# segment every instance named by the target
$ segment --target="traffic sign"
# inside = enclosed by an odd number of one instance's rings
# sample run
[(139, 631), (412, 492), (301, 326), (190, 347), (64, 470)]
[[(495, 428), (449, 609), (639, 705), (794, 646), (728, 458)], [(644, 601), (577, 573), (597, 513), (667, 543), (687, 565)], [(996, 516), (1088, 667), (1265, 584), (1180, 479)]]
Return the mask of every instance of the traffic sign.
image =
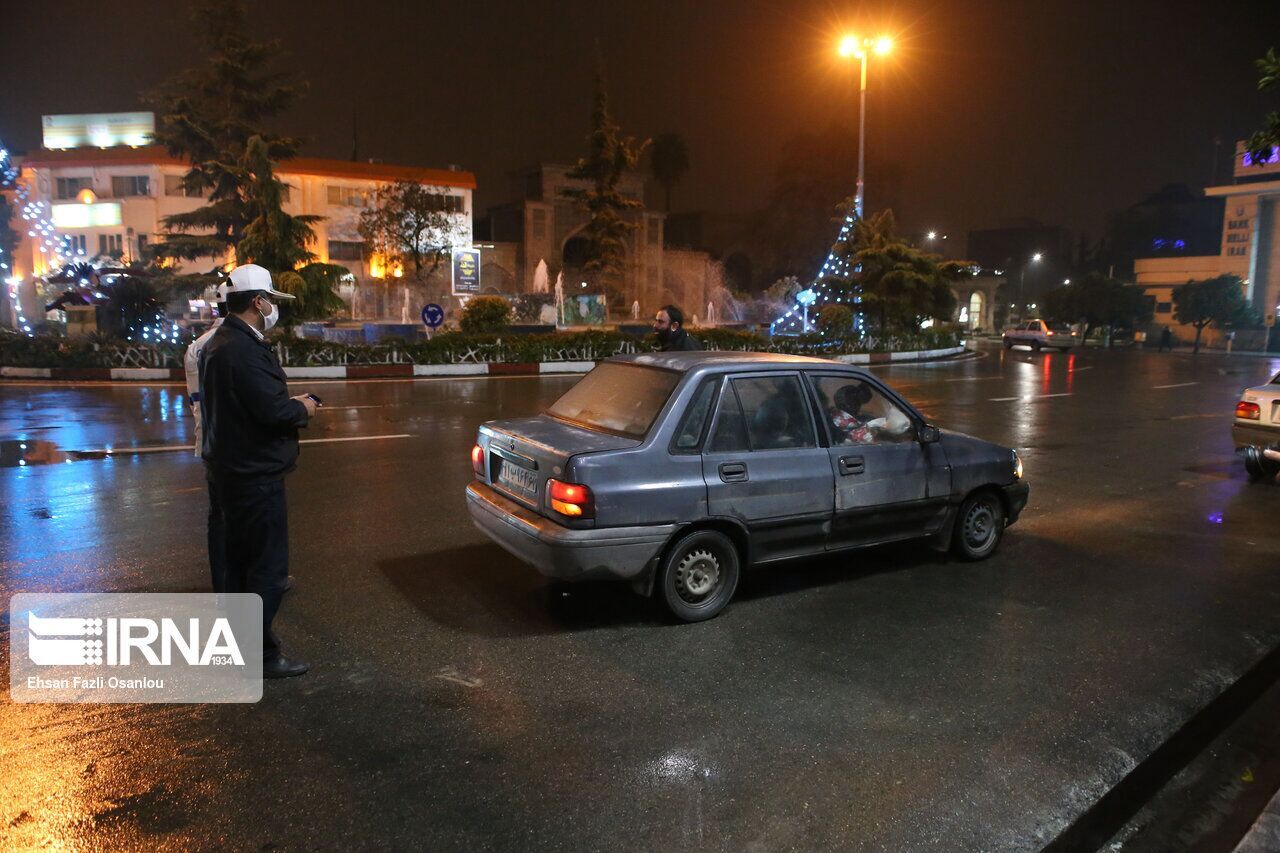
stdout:
[(433, 330), (439, 327), (444, 321), (445, 311), (440, 305), (433, 303), (429, 303), (423, 307), (421, 314), (424, 324), (429, 328)]

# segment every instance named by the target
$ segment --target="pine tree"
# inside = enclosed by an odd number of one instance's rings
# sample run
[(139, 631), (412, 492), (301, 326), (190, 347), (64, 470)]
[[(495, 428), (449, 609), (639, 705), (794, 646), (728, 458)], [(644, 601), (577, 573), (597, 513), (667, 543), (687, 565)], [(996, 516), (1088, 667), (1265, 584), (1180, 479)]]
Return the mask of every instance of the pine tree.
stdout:
[(293, 216), (283, 210), (283, 193), (286, 186), (275, 175), (267, 141), (255, 135), (249, 140), (245, 154), (234, 173), (242, 188), (242, 202), (248, 219), (236, 248), (236, 259), (238, 264), (255, 263), (274, 272), (288, 271), (314, 260), (316, 256), (306, 248), (315, 238), (312, 225), (324, 218), (316, 215)]
[(240, 0), (209, 0), (197, 10), (196, 19), (207, 40), (209, 55), (205, 64), (186, 70), (147, 97), (160, 115), (155, 139), (172, 155), (191, 163), (181, 185), (186, 191), (206, 196), (209, 202), (197, 211), (165, 217), (164, 225), (169, 234), (154, 248), (157, 256), (185, 260), (203, 257), (221, 257), (238, 244), (253, 215), (246, 202), (244, 161), (251, 137), (261, 137), (271, 160), (279, 161), (296, 155), (300, 140), (267, 133), (262, 125), (288, 108), (303, 88), (289, 81), (288, 75), (266, 71), (270, 58), (279, 51), (275, 42), (254, 42), (248, 38), (244, 9)]
[(588, 146), (587, 156), (579, 159), (567, 176), (591, 182), (590, 188), (573, 188), (561, 190), (562, 195), (574, 200), (589, 217), (583, 233), (589, 243), (585, 271), (605, 287), (613, 302), (620, 298), (619, 283), (625, 271), (628, 236), (637, 226), (623, 218), (624, 212), (643, 207), (642, 201), (626, 198), (617, 187), (627, 170), (634, 168), (648, 144), (648, 140), (638, 145), (633, 137), (622, 137), (620, 129), (610, 112), (602, 59), (597, 59), (591, 133), (587, 136)]

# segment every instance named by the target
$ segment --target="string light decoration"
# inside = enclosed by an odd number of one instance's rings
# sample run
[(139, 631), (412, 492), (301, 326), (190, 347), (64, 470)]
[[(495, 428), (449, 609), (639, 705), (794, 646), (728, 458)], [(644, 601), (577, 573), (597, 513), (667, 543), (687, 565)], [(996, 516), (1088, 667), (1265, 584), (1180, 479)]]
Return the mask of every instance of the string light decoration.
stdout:
[[(811, 314), (815, 315), (825, 306), (831, 304), (849, 304), (851, 308), (862, 300), (847, 287), (856, 268), (851, 264), (847, 253), (843, 256), (836, 250), (842, 246), (850, 246), (857, 221), (855, 210), (851, 207), (841, 224), (836, 241), (812, 284), (797, 297), (794, 305), (770, 325), (770, 334), (787, 335), (798, 335), (814, 331)], [(854, 331), (860, 336), (866, 332), (862, 313), (854, 308)], [(826, 335), (819, 328), (819, 335)]]
[[(0, 247), (0, 273), (3, 277), (7, 288), (7, 295), (12, 304), (17, 327), (28, 335), (32, 335), (32, 327), (22, 311), (20, 292), (21, 279), (14, 274), (9, 259), (4, 253), (4, 249)], [(16, 190), (15, 194), (24, 205), (26, 200), (25, 189), (17, 182), (18, 170), (13, 163), (7, 148), (0, 144), (0, 190)]]

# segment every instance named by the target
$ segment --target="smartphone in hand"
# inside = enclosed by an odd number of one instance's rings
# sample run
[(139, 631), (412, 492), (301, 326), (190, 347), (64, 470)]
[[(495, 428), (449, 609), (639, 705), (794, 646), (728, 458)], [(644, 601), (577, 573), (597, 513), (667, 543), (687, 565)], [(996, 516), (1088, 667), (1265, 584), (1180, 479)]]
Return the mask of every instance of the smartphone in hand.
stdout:
[(324, 405), (322, 399), (317, 395), (313, 393), (308, 393), (304, 395), (309, 398), (318, 406)]

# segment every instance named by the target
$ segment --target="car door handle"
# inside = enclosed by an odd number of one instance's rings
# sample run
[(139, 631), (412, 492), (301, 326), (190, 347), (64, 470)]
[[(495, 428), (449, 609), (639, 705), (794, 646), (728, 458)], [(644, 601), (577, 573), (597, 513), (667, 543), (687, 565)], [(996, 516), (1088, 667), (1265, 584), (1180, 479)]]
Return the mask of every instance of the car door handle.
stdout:
[(726, 462), (720, 464), (718, 468), (720, 477), (723, 482), (742, 482), (748, 480), (748, 473), (746, 464), (741, 462)]
[(863, 456), (844, 456), (839, 459), (839, 467), (841, 475), (861, 474), (865, 472), (865, 461)]

